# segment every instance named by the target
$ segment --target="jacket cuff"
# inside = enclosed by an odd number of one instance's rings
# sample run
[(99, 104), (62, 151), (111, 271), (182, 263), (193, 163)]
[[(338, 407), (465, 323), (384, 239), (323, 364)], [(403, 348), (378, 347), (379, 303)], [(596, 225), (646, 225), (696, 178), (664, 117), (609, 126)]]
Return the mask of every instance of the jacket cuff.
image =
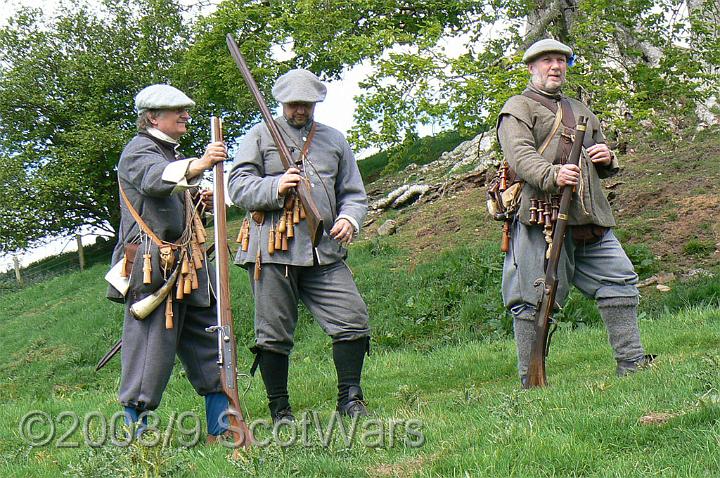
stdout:
[(560, 192), (560, 188), (557, 183), (557, 177), (562, 166), (562, 165), (555, 164), (551, 166), (552, 170), (551, 175), (551, 184), (547, 185), (547, 187), (543, 188), (546, 192), (553, 194)]
[(275, 203), (277, 209), (283, 208), (285, 200), (285, 196), (280, 195), (279, 188), (279, 181), (281, 176), (273, 178), (273, 181), (271, 185), (271, 190), (275, 192), (274, 197), (276, 202)]

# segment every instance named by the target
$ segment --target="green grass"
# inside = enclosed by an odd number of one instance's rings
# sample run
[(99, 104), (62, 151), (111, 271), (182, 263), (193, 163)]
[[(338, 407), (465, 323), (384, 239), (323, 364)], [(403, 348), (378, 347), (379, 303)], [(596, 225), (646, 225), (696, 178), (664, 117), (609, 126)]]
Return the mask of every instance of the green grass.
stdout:
[[(671, 292), (643, 289), (639, 319), (646, 350), (661, 355), (654, 368), (621, 380), (614, 377), (614, 362), (595, 304), (574, 291), (559, 317), (561, 324), (548, 359), (549, 388), (521, 392), (515, 370), (515, 350), (499, 293), (502, 258), (495, 240), (498, 227), (475, 209), (442, 200), (424, 210), (391, 211), (403, 220), (395, 236), (364, 240), (352, 247), (349, 264), (370, 310), (373, 342), (362, 383), (375, 421), (360, 422), (361, 431), (380, 422), (386, 427), (367, 444), (357, 436), (347, 445), (338, 433), (325, 446), (312, 429), (307, 445), (255, 447), (235, 461), (226, 450), (216, 446), (180, 447), (181, 430), (175, 426), (168, 446), (89, 447), (79, 429), (60, 442), (78, 442), (78, 448), (57, 447), (62, 434), (71, 431), (70, 412), (81, 418), (97, 413), (108, 419), (120, 409), (116, 397), (120, 367), (117, 358), (98, 374), (93, 366), (121, 333), (122, 307), (105, 300), (104, 263), (0, 295), (0, 476), (31, 477), (82, 476), (243, 476), (276, 477), (294, 476), (443, 477), (490, 476), (573, 477), (720, 476), (720, 278), (714, 261), (702, 265), (716, 275), (671, 285)], [(307, 312), (302, 310), (291, 361), (290, 394), (297, 415), (314, 410), (325, 427), (335, 406), (336, 387), (330, 342)], [(660, 203), (620, 218), (618, 233), (640, 276), (681, 268), (684, 251), (695, 260), (710, 247), (704, 243), (658, 258), (654, 235), (665, 222), (688, 220), (684, 210)], [(671, 155), (686, 158), (697, 152), (688, 147), (656, 158), (650, 153), (628, 164), (618, 200), (622, 207), (650, 198), (637, 196), (668, 183), (671, 171), (681, 179), (690, 175)], [(247, 372), (251, 359), (253, 305), (246, 271), (232, 267), (231, 290), (241, 372)], [(204, 408), (177, 364), (159, 410), (162, 430), (176, 414), (189, 411), (204, 419)], [(53, 417), (57, 435), (47, 446), (31, 446), (20, 436), (20, 419), (36, 409)], [(417, 155), (407, 148), (394, 164), (385, 155), (359, 162), (365, 180), (411, 162), (421, 164), (438, 158), (425, 144)], [(261, 379), (240, 377), (244, 404), (251, 419), (268, 417)], [(421, 420), (424, 445), (415, 448), (402, 439), (414, 437), (400, 430), (390, 444), (389, 425), (405, 419)], [(713, 231), (714, 223), (703, 220), (683, 239), (704, 238)], [(718, 141), (708, 135), (698, 147), (709, 157)], [(713, 163), (694, 161), (711, 180), (717, 172)], [(232, 213), (230, 231), (237, 231), (241, 211)], [(98, 422), (91, 422), (91, 438), (98, 439)], [(644, 415), (659, 418), (657, 424), (645, 424)], [(267, 430), (261, 430), (258, 439), (268, 438)], [(464, 208), (459, 218), (452, 211)]]
[[(707, 280), (704, 290), (696, 283), (676, 287), (670, 295), (651, 298), (657, 313), (644, 313), (641, 327), (646, 348), (661, 355), (656, 367), (622, 380), (613, 377), (614, 364), (604, 331), (601, 327), (563, 328), (555, 335), (548, 367), (551, 388), (520, 392), (515, 370), (514, 346), (499, 304), (499, 270), (501, 258), (494, 244), (481, 243), (442, 252), (411, 270), (406, 253), (380, 240), (364, 241), (353, 248), (351, 266), (371, 312), (374, 337), (373, 350), (364, 374), (364, 387), (373, 415), (387, 427), (364, 441), (359, 433), (348, 447), (338, 432), (325, 447), (312, 429), (308, 445), (256, 447), (235, 462), (224, 448), (199, 445), (188, 448), (178, 446), (179, 430), (168, 447), (88, 447), (79, 428), (63, 442), (79, 442), (78, 448), (57, 448), (59, 436), (70, 431), (70, 417), (57, 419), (66, 410), (82, 418), (95, 410), (108, 419), (119, 409), (116, 399), (120, 362), (116, 359), (98, 374), (93, 371), (94, 364), (121, 331), (121, 307), (103, 299), (105, 267), (100, 265), (0, 297), (0, 395), (4, 398), (0, 416), (0, 476), (263, 476), (714, 476), (720, 473), (719, 430), (720, 404), (718, 280)], [(327, 426), (335, 401), (335, 378), (329, 341), (304, 311), (297, 332), (297, 345), (292, 357), (290, 391), (296, 413), (318, 411), (322, 427)], [(204, 418), (202, 404), (177, 366), (158, 411), (164, 425), (178, 412), (191, 411)], [(246, 272), (232, 268), (233, 311), (241, 346), (251, 342), (252, 306)], [(55, 418), (57, 438), (48, 446), (31, 447), (19, 436), (19, 419), (32, 410), (40, 410)], [(251, 418), (267, 417), (261, 379), (243, 376), (240, 383), (247, 391), (242, 398)], [(408, 447), (401, 438), (414, 439), (402, 427), (396, 430), (396, 440), (390, 447), (389, 426), (395, 420), (420, 419), (424, 445)], [(592, 303), (574, 295), (564, 313), (571, 319), (594, 311)], [(676, 414), (665, 424), (640, 425), (640, 417), (659, 412)], [(245, 347), (239, 347), (241, 370), (247, 369), (252, 358)], [(364, 446), (366, 442), (377, 445), (383, 435), (385, 446)], [(691, 305), (705, 299), (708, 305), (698, 308)]]

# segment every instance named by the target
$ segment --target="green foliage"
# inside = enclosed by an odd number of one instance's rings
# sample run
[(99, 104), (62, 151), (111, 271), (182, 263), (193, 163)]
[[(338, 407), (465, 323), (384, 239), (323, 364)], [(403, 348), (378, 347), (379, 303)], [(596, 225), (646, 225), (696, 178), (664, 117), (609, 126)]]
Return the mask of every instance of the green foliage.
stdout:
[(411, 273), (395, 263), (400, 252), (386, 245), (381, 238), (353, 248), (351, 267), (356, 270), (356, 279), (369, 307), (374, 330), (374, 338), (381, 347), (427, 347), (429, 343), (454, 343), (459, 340), (503, 336), (509, 332), (511, 325), (506, 317), (499, 292), (502, 257), (494, 243), (486, 243), (474, 248), (464, 247), (443, 253), (429, 263), (418, 265)]
[(402, 170), (410, 164), (423, 165), (438, 159), (443, 152), (451, 150), (470, 137), (464, 136), (455, 131), (442, 132), (434, 136), (428, 136), (379, 152), (359, 161), (358, 165), (364, 182), (368, 184), (387, 174)]
[(720, 307), (720, 278), (717, 274), (713, 277), (700, 277), (685, 283), (677, 283), (673, 285), (670, 292), (652, 296), (653, 298), (645, 303), (640, 302), (645, 312), (654, 316), (662, 314), (672, 314), (687, 308), (707, 306), (712, 307)]
[(658, 264), (650, 248), (645, 244), (636, 244), (624, 243), (623, 248), (631, 261), (637, 274), (642, 277), (648, 276), (658, 271)]
[[(688, 21), (676, 0), (632, 0), (620, 8), (607, 0), (584, 0), (571, 10), (562, 10), (557, 2), (536, 3), (519, 0), (480, 2), (473, 0), (408, 2), (393, 0), (222, 1), (208, 17), (182, 19), (177, 0), (105, 0), (96, 8), (81, 0), (50, 19), (37, 10), (22, 9), (0, 32), (0, 159), (0, 241), (6, 251), (21, 249), (42, 236), (72, 232), (83, 225), (112, 231), (119, 221), (113, 170), (123, 146), (133, 133), (132, 99), (139, 89), (153, 82), (169, 81), (188, 92), (198, 103), (194, 118), (202, 125), (211, 113), (224, 116), (228, 138), (238, 138), (259, 115), (226, 49), (225, 34), (233, 33), (267, 100), (274, 106), (269, 87), (280, 74), (294, 67), (308, 67), (326, 80), (337, 79), (345, 70), (360, 65), (371, 72), (363, 81), (350, 139), (358, 148), (400, 146), (388, 158), (387, 172), (397, 170), (409, 159), (419, 124), (455, 130), (463, 138), (492, 126), (502, 104), (527, 84), (527, 69), (519, 62), (526, 45), (548, 33), (575, 47), (579, 64), (569, 71), (567, 93), (587, 101), (608, 126), (607, 133), (622, 142), (638, 131), (650, 130), (657, 136), (679, 136), (691, 123), (697, 103), (716, 93), (719, 79), (704, 66), (718, 64), (720, 45), (712, 16), (695, 12)], [(206, 132), (198, 131), (187, 137), (186, 151), (198, 151), (206, 141)], [(462, 52), (449, 47), (462, 44)], [(435, 151), (420, 153), (424, 159)]]
[[(536, 39), (549, 34), (572, 45), (578, 54), (578, 65), (570, 70), (567, 92), (588, 102), (609, 126), (610, 133), (624, 141), (629, 134), (648, 129), (660, 136), (675, 135), (691, 124), (696, 104), (717, 92), (717, 76), (708, 72), (705, 65), (718, 64), (718, 38), (711, 16), (682, 17), (682, 3), (674, 0), (634, 0), (619, 8), (607, 0), (584, 0), (574, 10), (563, 10), (557, 2), (534, 3), (518, 0), (491, 2), (430, 0), (411, 4), (392, 0), (308, 0), (267, 2), (223, 2), (214, 15), (200, 22), (186, 75), (197, 77), (211, 94), (208, 99), (240, 116), (247, 93), (238, 90), (236, 74), (227, 75), (222, 33), (228, 31), (235, 32), (266, 92), (275, 75), (293, 67), (307, 67), (328, 79), (336, 78), (346, 69), (361, 64), (372, 71), (363, 82), (350, 139), (357, 147), (375, 146), (386, 147), (410, 142), (416, 138), (418, 124), (450, 126), (464, 135), (478, 131), (484, 124), (492, 124), (506, 98), (521, 91), (528, 79), (525, 66), (519, 62), (524, 49)], [(189, 73), (206, 71), (208, 58), (220, 58), (221, 72), (207, 80)], [(275, 59), (269, 50), (275, 44), (284, 52), (282, 59)], [(451, 44), (463, 44), (464, 50), (459, 52), (447, 47)], [(529, 18), (533, 22), (529, 31), (522, 36)], [(689, 42), (694, 47), (677, 46)]]
[[(592, 106), (593, 110), (610, 125), (609, 132), (618, 137), (645, 129), (661, 139), (673, 136), (693, 125), (695, 107), (717, 88), (717, 77), (706, 73), (705, 64), (714, 64), (717, 53), (708, 49), (717, 44), (717, 39), (702, 29), (703, 22), (678, 21), (682, 2), (636, 0), (624, 3), (623, 8), (615, 8), (615, 4), (606, 0), (588, 0), (583, 2), (581, 11), (571, 33), (573, 43), (580, 57), (577, 67), (571, 69), (571, 87)], [(681, 46), (688, 38), (698, 49)], [(613, 45), (619, 45), (619, 52), (612, 54)]]
[(358, 167), (365, 184), (370, 184), (381, 177), (384, 169), (387, 165), (389, 155), (387, 151), (381, 151), (358, 161)]
[(590, 325), (602, 325), (602, 321), (598, 310), (595, 301), (584, 297), (577, 289), (573, 289), (570, 294), (566, 303), (559, 313), (555, 317), (559, 327), (581, 328)]
[(114, 233), (119, 221), (118, 196), (114, 170), (124, 145), (134, 133), (133, 97), (140, 89), (149, 84), (171, 80), (173, 70), (187, 37), (178, 7), (173, 0), (124, 0), (119, 2), (105, 1), (99, 5), (77, 2), (52, 18), (43, 17), (41, 10), (22, 9), (0, 31), (0, 154), (3, 166), (0, 176), (0, 241), (8, 251), (22, 249), (44, 236), (71, 233), (84, 225)]
[[(720, 418), (717, 337), (720, 330), (718, 303), (720, 284), (714, 279), (715, 306), (697, 307), (698, 282), (677, 286), (691, 294), (678, 313), (659, 315), (654, 322), (640, 321), (645, 347), (660, 357), (652, 368), (622, 379), (614, 378), (614, 362), (602, 327), (587, 327), (573, 331), (562, 329), (554, 336), (548, 363), (549, 388), (521, 392), (515, 368), (515, 349), (511, 339), (489, 332), (490, 340), (474, 341), (458, 329), (437, 330), (421, 339), (422, 348), (409, 341), (398, 348), (376, 343), (363, 371), (363, 388), (374, 418), (386, 424), (410, 418), (420, 420), (425, 441), (421, 447), (404, 446), (401, 426), (394, 446), (366, 447), (357, 439), (348, 447), (337, 433), (327, 448), (319, 443), (314, 428), (309, 429), (309, 445), (253, 447), (235, 461), (224, 447), (199, 444), (189, 447), (180, 447), (176, 427), (169, 446), (89, 447), (80, 428), (65, 438), (79, 447), (31, 446), (19, 436), (18, 426), (24, 414), (38, 409), (56, 418), (65, 410), (82, 417), (92, 412), (109, 417), (120, 409), (116, 399), (119, 364), (116, 358), (100, 374), (93, 371), (95, 361), (118, 336), (123, 308), (100, 298), (105, 267), (98, 266), (83, 273), (74, 273), (0, 298), (0, 334), (7, 346), (0, 348), (0, 391), (6, 406), (0, 408), (0, 475), (17, 477), (93, 476), (308, 476), (386, 476), (391, 469), (412, 476), (536, 476), (541, 462), (543, 476), (712, 476), (719, 467), (716, 424)], [(290, 392), (296, 414), (315, 410), (325, 426), (335, 406), (335, 374), (329, 340), (315, 323), (302, 322), (290, 368)], [(352, 250), (354, 273), (391, 276), (422, 275), (422, 286), (442, 289), (451, 267), (457, 267), (461, 257), (469, 257), (471, 273), (457, 271), (465, 285), (493, 282), (483, 277), (472, 283), (471, 274), (500, 276), (485, 265), (496, 265), (496, 251), (486, 260), (483, 246), (476, 255), (460, 250), (425, 265), (406, 272), (403, 252), (380, 241), (363, 243)], [(172, 416), (188, 410), (203, 418), (203, 403), (188, 383), (178, 362), (158, 411), (163, 433)], [(251, 420), (267, 418), (266, 396), (260, 379), (241, 376), (242, 401)], [(252, 329), (252, 317), (245, 314), (249, 296), (246, 273), (236, 267), (232, 272), (236, 332)], [(403, 294), (407, 282), (378, 280), (385, 296)], [(241, 370), (246, 370), (253, 358), (246, 348), (238, 347)], [(69, 420), (56, 421), (55, 442), (70, 429)], [(449, 290), (434, 297), (453, 299), (456, 291)], [(445, 334), (461, 334), (449, 345)]]
[(388, 162), (383, 171), (384, 174), (395, 172), (402, 170), (411, 163), (422, 165), (437, 160), (443, 152), (452, 150), (462, 142), (469, 139), (476, 134), (486, 131), (486, 126), (472, 135), (463, 135), (456, 131), (442, 132), (437, 135), (414, 139), (388, 151)]

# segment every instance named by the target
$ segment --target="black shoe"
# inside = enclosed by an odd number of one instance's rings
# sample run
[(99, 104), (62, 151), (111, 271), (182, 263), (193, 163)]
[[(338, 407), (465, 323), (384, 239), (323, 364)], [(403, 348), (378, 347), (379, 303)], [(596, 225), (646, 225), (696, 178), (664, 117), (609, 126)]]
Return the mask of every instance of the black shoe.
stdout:
[(273, 424), (280, 422), (286, 422), (291, 423), (295, 422), (295, 418), (290, 407), (288, 407), (280, 410), (273, 414), (272, 417)]
[(634, 361), (624, 360), (619, 360), (617, 363), (616, 373), (618, 377), (623, 377), (629, 374), (634, 373), (641, 369), (651, 366), (657, 355), (647, 354), (639, 359)]
[(352, 418), (368, 416), (368, 412), (366, 404), (364, 400), (362, 392), (359, 386), (351, 386), (349, 390), (347, 403), (342, 404), (338, 403), (337, 410), (341, 415)]

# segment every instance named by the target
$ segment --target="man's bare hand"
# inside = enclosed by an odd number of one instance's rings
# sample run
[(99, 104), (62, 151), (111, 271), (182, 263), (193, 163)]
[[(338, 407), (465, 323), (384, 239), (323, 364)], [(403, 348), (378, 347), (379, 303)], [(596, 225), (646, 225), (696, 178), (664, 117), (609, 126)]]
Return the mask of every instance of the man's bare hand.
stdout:
[(577, 185), (580, 177), (580, 169), (577, 165), (569, 164), (564, 164), (560, 169), (558, 173), (556, 178), (556, 182), (557, 186), (561, 187), (568, 186), (573, 186)]
[(586, 149), (586, 151), (592, 162), (599, 165), (605, 166), (610, 164), (612, 160), (612, 155), (611, 151), (607, 145), (603, 143), (598, 143)]
[(354, 233), (354, 226), (346, 219), (342, 218), (337, 220), (330, 231), (330, 235), (336, 240), (342, 244), (345, 245), (349, 244), (352, 241)]
[(286, 195), (289, 190), (297, 186), (302, 179), (300, 175), (300, 171), (296, 168), (291, 167), (281, 176), (278, 185), (278, 193), (280, 197)]
[(228, 159), (226, 145), (222, 142), (215, 142), (208, 145), (205, 152), (201, 158), (196, 159), (191, 162), (186, 175), (189, 180), (201, 174), (206, 170), (210, 169), (217, 163), (222, 162)]

